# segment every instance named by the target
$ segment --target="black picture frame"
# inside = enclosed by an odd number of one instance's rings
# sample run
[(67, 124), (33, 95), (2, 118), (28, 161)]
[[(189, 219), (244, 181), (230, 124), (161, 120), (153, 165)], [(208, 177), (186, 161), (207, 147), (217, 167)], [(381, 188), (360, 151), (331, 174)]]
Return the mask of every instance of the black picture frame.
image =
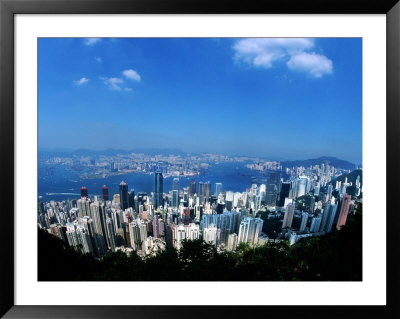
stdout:
[[(399, 269), (399, 255), (400, 237), (397, 233), (399, 218), (395, 202), (397, 189), (395, 184), (399, 176), (399, 146), (398, 138), (400, 134), (400, 63), (400, 3), (396, 0), (306, 0), (234, 1), (134, 0), (46, 0), (0, 0), (0, 46), (0, 175), (2, 200), (1, 223), (8, 226), (0, 229), (0, 314), (6, 318), (151, 318), (189, 316), (193, 318), (226, 317), (238, 318), (251, 316), (264, 317), (317, 317), (348, 318), (357, 316), (376, 318), (400, 318)], [(146, 14), (229, 14), (234, 13), (257, 14), (386, 14), (387, 90), (386, 120), (387, 172), (387, 196), (386, 200), (387, 212), (387, 306), (381, 306), (151, 306), (14, 306), (14, 299), (14, 162), (14, 14), (45, 14), (116, 14), (125, 13)]]

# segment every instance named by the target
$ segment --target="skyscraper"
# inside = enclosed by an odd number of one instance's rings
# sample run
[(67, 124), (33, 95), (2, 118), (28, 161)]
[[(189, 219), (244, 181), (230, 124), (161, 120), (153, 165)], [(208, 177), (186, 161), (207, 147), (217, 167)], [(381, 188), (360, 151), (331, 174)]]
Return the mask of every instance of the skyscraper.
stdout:
[(202, 182), (200, 182), (198, 183), (199, 187), (198, 194), (200, 201), (201, 204), (205, 203), (204, 202), (204, 192), (205, 194), (204, 187), (204, 183)]
[(331, 206), (329, 210), (328, 220), (325, 231), (327, 232), (331, 232), (332, 228), (336, 215), (337, 209), (337, 205), (335, 204), (331, 204)]
[(306, 227), (309, 215), (307, 212), (302, 212), (302, 218), (300, 227), (299, 231), (301, 232), (305, 232), (304, 231)]
[(155, 209), (157, 209), (161, 206), (163, 206), (163, 176), (161, 172), (157, 171), (156, 173), (155, 171), (154, 188), (154, 203)]
[(189, 191), (189, 195), (192, 196), (195, 194), (196, 194), (196, 182), (195, 180), (191, 180), (190, 183)]
[(98, 248), (97, 254), (100, 256), (104, 254), (107, 250), (106, 237), (107, 239), (106, 232), (106, 228), (105, 224), (106, 220), (105, 213), (104, 204), (100, 204), (99, 202), (95, 202), (91, 204), (90, 203), (91, 217), (93, 219), (94, 231), (94, 237), (96, 244), (97, 250)]
[(338, 220), (336, 227), (339, 231), (343, 225), (345, 225), (351, 202), (351, 196), (347, 194), (344, 194), (341, 200), (341, 207), (339, 215)]
[(215, 191), (214, 195), (218, 196), (221, 192), (222, 194), (222, 183), (215, 183)]
[(119, 186), (120, 202), (121, 209), (124, 210), (128, 208), (129, 206), (128, 186), (128, 184), (124, 181), (122, 181)]
[(179, 205), (179, 195), (178, 190), (175, 190), (175, 188), (172, 192), (172, 207), (177, 208)]
[(289, 197), (290, 187), (290, 185), (292, 184), (283, 182), (281, 185), (281, 191), (280, 191), (277, 205), (280, 207), (282, 207), (284, 206), (285, 198)]
[(291, 203), (292, 204), (288, 204), (286, 208), (283, 222), (282, 227), (283, 228), (290, 228), (292, 224), (294, 213), (295, 208), (295, 204)]
[(172, 190), (175, 190), (179, 192), (179, 178), (175, 177), (173, 180), (173, 185)]
[(211, 191), (211, 184), (210, 182), (206, 182), (205, 184), (204, 182), (204, 193), (205, 201), (208, 202), (210, 201)]
[(135, 201), (135, 193), (134, 189), (131, 189), (129, 193), (128, 194), (128, 207), (132, 207), (136, 212)]
[(105, 185), (103, 185), (102, 188), (102, 197), (104, 201), (108, 201), (109, 199), (109, 190), (107, 186)]
[(319, 228), (320, 230), (321, 220), (322, 220), (321, 216), (316, 216), (318, 217), (313, 217), (312, 220), (310, 228), (310, 232), (318, 232)]
[(82, 188), (81, 186), (80, 192), (81, 194), (81, 198), (84, 197), (88, 198), (88, 190), (87, 188), (83, 186)]

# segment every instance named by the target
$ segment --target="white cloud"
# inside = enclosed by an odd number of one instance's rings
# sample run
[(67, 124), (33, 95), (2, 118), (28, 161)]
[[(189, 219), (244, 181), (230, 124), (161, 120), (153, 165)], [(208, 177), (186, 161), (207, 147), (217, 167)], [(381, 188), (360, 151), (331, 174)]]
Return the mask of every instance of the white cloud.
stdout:
[(92, 46), (97, 43), (101, 41), (101, 39), (99, 38), (88, 38), (84, 39), (84, 41), (85, 45), (90, 46)]
[(73, 83), (76, 85), (82, 85), (88, 82), (90, 79), (83, 77), (82, 78), (78, 80), (74, 80)]
[(333, 68), (332, 61), (325, 56), (314, 53), (308, 53), (304, 52), (299, 54), (292, 56), (287, 63), (288, 68), (292, 70), (299, 71), (307, 72), (314, 76), (314, 77), (319, 78), (326, 74), (331, 74)]
[(137, 72), (132, 69), (130, 69), (122, 71), (122, 74), (128, 79), (133, 80), (139, 82), (140, 82), (141, 78), (141, 77)]
[(103, 60), (99, 57), (95, 56), (94, 58), (97, 62), (101, 63), (102, 61)]
[(111, 77), (111, 78), (104, 77), (100, 77), (100, 78), (109, 89), (114, 90), (121, 90), (121, 88), (120, 84), (124, 83), (124, 80), (120, 78)]
[(332, 73), (332, 61), (326, 57), (309, 51), (313, 48), (315, 44), (313, 39), (305, 38), (250, 38), (238, 40), (233, 47), (235, 52), (234, 59), (237, 62), (244, 62), (254, 67), (271, 68), (278, 62), (286, 61), (288, 69), (308, 72), (317, 77), (321, 77), (325, 74)]
[(132, 91), (132, 88), (127, 87), (123, 89), (126, 91)]

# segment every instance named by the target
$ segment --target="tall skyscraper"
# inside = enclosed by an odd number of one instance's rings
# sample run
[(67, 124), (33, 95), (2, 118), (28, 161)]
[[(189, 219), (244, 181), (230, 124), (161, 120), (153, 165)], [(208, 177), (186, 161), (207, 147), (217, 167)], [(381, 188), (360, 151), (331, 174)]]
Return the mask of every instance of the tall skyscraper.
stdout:
[(276, 205), (276, 202), (279, 188), (280, 178), (280, 171), (276, 170), (271, 170), (267, 171), (267, 179), (266, 196), (265, 201), (267, 205)]
[(206, 182), (205, 184), (204, 182), (204, 193), (205, 201), (208, 202), (210, 201), (211, 191), (211, 184), (210, 182)]
[(190, 182), (189, 191), (189, 195), (192, 196), (195, 194), (196, 194), (196, 182), (195, 180), (191, 180)]
[(300, 197), (306, 194), (307, 192), (307, 188), (309, 181), (308, 177), (304, 176), (300, 176), (297, 182), (297, 188), (296, 197)]
[(177, 208), (179, 205), (179, 195), (178, 190), (173, 190), (172, 193), (172, 207)]
[(281, 192), (280, 190), (277, 206), (282, 207), (284, 206), (285, 198), (289, 198), (290, 186), (292, 184), (283, 182), (281, 185)]
[(161, 206), (163, 206), (163, 177), (162, 173), (158, 171), (159, 172), (155, 172), (154, 187), (154, 203), (155, 209), (157, 209)]
[(131, 189), (128, 194), (128, 207), (132, 207), (136, 212), (135, 201), (135, 193), (134, 189)]
[(204, 188), (204, 184), (203, 182), (199, 182), (198, 184), (199, 188), (198, 190), (198, 194), (200, 201), (201, 205), (202, 204), (206, 201), (204, 199), (205, 193)]
[(107, 186), (105, 185), (103, 185), (102, 188), (102, 198), (104, 201), (108, 201), (109, 199), (109, 190)]
[(341, 200), (341, 207), (339, 215), (338, 220), (336, 227), (339, 231), (341, 227), (346, 224), (346, 222), (350, 206), (351, 202), (351, 195), (345, 194), (344, 194)]
[(222, 183), (215, 183), (215, 191), (214, 195), (218, 196), (221, 192), (222, 194)]
[(100, 204), (99, 202), (95, 202), (91, 204), (90, 203), (91, 217), (93, 219), (94, 231), (94, 236), (96, 244), (97, 250), (98, 248), (97, 254), (101, 256), (107, 251), (107, 246), (108, 246), (106, 242), (107, 238), (106, 233), (106, 226), (105, 224), (106, 220), (104, 204)]
[(286, 208), (283, 222), (282, 227), (283, 228), (290, 228), (292, 224), (294, 213), (295, 208), (295, 204), (291, 203), (292, 204), (288, 204)]
[(83, 187), (85, 186), (81, 187), (80, 191), (81, 195), (81, 198), (84, 197), (88, 198), (88, 191), (87, 187)]
[(120, 203), (122, 211), (123, 210), (127, 209), (129, 206), (128, 186), (128, 184), (124, 181), (122, 181), (119, 185)]

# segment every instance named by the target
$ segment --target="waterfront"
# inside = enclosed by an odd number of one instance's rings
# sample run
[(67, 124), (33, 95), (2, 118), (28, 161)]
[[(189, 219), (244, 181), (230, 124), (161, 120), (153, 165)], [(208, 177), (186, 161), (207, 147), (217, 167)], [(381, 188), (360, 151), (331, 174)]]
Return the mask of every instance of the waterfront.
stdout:
[[(66, 168), (65, 166), (57, 165), (52, 166), (46, 165), (47, 169), (52, 168), (52, 173), (47, 175), (39, 173), (38, 190), (38, 194), (44, 202), (52, 200), (59, 201), (67, 199), (80, 198), (80, 188), (85, 185), (89, 190), (89, 195), (101, 195), (101, 185), (107, 185), (111, 194), (115, 194), (119, 192), (118, 188), (119, 184), (122, 180), (126, 181), (130, 189), (134, 189), (136, 193), (141, 192), (149, 193), (153, 191), (154, 185), (154, 175), (142, 173), (131, 173), (114, 176), (109, 176), (105, 178), (89, 179), (80, 179), (79, 173)], [(260, 172), (252, 170), (246, 167), (247, 162), (229, 162), (225, 163), (213, 164), (202, 174), (194, 177), (180, 177), (180, 188), (189, 186), (191, 180), (193, 179), (197, 182), (210, 182), (212, 185), (212, 192), (214, 192), (214, 183), (219, 182), (223, 183), (223, 190), (243, 192), (247, 188), (249, 188), (254, 181), (262, 181), (264, 177)], [(164, 178), (164, 192), (171, 190), (173, 177)], [(38, 168), (43, 170), (43, 167)]]

